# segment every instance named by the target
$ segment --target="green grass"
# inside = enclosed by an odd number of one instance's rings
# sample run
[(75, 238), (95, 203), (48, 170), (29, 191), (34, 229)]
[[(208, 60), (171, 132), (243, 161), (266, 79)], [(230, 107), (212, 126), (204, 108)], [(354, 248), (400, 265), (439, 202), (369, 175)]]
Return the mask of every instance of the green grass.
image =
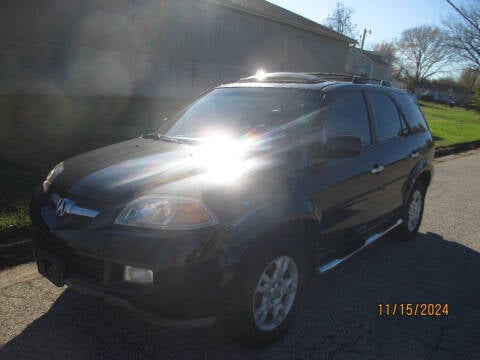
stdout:
[(4, 209), (5, 212), (0, 213), (0, 233), (16, 233), (25, 230), (30, 227), (30, 221), (28, 215), (28, 205), (27, 200), (23, 199), (17, 202), (13, 208), (9, 210), (8, 209)]
[(480, 140), (480, 115), (472, 110), (465, 110), (464, 108), (456, 107), (451, 108), (445, 105), (421, 101), (420, 105), (425, 116), (435, 141), (436, 147), (449, 145), (477, 140)]
[(28, 203), (30, 195), (34, 187), (42, 176), (31, 169), (8, 161), (4, 159), (0, 158), (0, 187), (2, 191), (0, 194), (0, 239), (26, 231), (30, 225), (28, 214)]

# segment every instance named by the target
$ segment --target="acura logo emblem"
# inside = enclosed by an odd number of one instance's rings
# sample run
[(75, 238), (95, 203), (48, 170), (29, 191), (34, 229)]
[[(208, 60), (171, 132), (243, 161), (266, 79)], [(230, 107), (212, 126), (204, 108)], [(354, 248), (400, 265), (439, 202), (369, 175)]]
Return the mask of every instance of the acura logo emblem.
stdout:
[(65, 214), (69, 214), (77, 216), (81, 216), (91, 218), (95, 218), (99, 213), (99, 211), (94, 210), (81, 207), (76, 205), (74, 201), (67, 198), (61, 198), (58, 194), (53, 194), (50, 199), (54, 206), (55, 210), (56, 216), (61, 217), (65, 215)]
[(67, 200), (63, 198), (58, 201), (56, 209), (56, 215), (60, 217), (64, 215), (66, 211), (67, 201)]

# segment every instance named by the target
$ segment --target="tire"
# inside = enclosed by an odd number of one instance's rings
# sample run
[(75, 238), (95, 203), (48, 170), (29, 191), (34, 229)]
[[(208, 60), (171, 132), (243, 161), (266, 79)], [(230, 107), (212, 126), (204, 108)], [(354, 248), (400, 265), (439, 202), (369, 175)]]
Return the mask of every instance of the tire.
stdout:
[(409, 241), (415, 238), (418, 232), (422, 220), (425, 201), (426, 189), (425, 185), (421, 182), (415, 184), (411, 192), (407, 201), (404, 205), (401, 211), (403, 223), (398, 228), (396, 232), (396, 237), (403, 241)]
[[(221, 317), (221, 322), (227, 334), (234, 339), (253, 348), (260, 348), (272, 343), (286, 332), (297, 314), (305, 289), (307, 281), (307, 265), (306, 256), (302, 248), (292, 242), (285, 242), (284, 245), (278, 245), (274, 248), (265, 247), (251, 251), (246, 255), (240, 269), (239, 277), (227, 297), (224, 311)], [(282, 273), (281, 264), (283, 264), (285, 272), (283, 277), (278, 275)], [(296, 286), (292, 285), (294, 281), (296, 272)], [(261, 294), (260, 289), (265, 294)]]

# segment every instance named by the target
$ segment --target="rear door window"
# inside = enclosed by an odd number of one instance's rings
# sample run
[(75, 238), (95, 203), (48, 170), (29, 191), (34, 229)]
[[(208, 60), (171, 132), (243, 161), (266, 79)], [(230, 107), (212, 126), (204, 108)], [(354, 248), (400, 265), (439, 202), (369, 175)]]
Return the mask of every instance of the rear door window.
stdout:
[(324, 123), (325, 141), (332, 137), (342, 135), (349, 135), (356, 136), (360, 138), (364, 146), (371, 144), (371, 139), (369, 119), (366, 104), (363, 95), (359, 92), (349, 92), (338, 96), (328, 107), (326, 119)]

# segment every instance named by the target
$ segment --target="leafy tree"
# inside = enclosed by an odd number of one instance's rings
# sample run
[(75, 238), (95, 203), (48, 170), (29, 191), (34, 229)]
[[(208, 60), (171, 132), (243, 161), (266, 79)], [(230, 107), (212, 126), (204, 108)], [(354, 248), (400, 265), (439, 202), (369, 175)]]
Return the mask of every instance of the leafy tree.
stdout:
[(351, 8), (346, 6), (341, 2), (337, 2), (335, 10), (328, 16), (325, 22), (328, 27), (337, 32), (343, 35), (355, 38), (357, 33), (357, 25), (352, 23), (352, 15), (355, 11)]
[(478, 71), (471, 69), (468, 68), (463, 70), (458, 81), (459, 85), (464, 87), (469, 90), (473, 92), (477, 84), (480, 85), (480, 71)]

